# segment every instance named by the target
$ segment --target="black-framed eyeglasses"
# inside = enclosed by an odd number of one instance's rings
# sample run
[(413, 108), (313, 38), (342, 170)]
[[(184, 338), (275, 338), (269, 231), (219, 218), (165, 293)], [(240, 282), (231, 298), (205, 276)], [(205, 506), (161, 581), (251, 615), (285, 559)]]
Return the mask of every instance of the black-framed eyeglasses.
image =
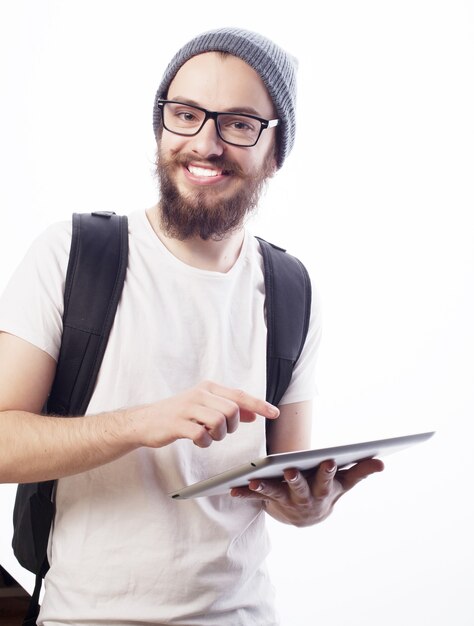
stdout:
[(157, 105), (161, 110), (163, 127), (172, 133), (184, 136), (194, 136), (199, 133), (208, 119), (213, 119), (220, 139), (229, 144), (242, 147), (251, 147), (256, 145), (264, 129), (279, 125), (280, 119), (267, 120), (250, 114), (229, 112), (213, 112), (200, 107), (177, 101), (161, 99), (157, 101)]

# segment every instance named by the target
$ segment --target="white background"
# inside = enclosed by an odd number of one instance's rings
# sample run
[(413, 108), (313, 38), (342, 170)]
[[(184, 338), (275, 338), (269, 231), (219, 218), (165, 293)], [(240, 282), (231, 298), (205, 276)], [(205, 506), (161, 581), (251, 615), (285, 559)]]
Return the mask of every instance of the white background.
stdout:
[[(474, 623), (473, 592), (472, 423), (474, 406), (474, 220), (473, 216), (474, 116), (474, 4), (465, 0), (317, 0), (313, 2), (215, 1), (0, 0), (0, 287), (5, 283), (33, 237), (54, 220), (69, 218), (72, 211), (113, 210), (126, 213), (152, 205), (157, 198), (153, 176), (154, 143), (151, 125), (154, 93), (166, 65), (176, 50), (196, 33), (219, 26), (240, 26), (262, 32), (299, 57), (298, 135), (294, 151), (272, 183), (251, 226), (253, 231), (287, 248), (307, 263), (322, 301), (324, 330), (318, 373), (320, 394), (315, 415), (314, 444), (327, 445), (433, 429), (438, 431), (431, 441), (386, 459), (386, 471), (362, 484), (339, 502), (331, 518), (319, 526), (301, 530), (270, 524), (274, 548), (270, 561), (284, 625), (380, 626), (445, 625), (470, 626)], [(0, 562), (14, 568), (10, 550), (12, 485), (0, 487)], [(15, 572), (28, 586), (30, 578)]]

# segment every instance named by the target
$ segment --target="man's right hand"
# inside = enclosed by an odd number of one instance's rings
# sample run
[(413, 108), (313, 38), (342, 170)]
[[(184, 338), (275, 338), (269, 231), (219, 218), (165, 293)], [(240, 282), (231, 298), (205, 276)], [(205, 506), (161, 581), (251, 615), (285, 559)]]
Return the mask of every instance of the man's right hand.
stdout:
[(150, 405), (126, 410), (127, 418), (130, 422), (130, 436), (139, 445), (153, 447), (161, 447), (181, 438), (191, 439), (197, 446), (204, 448), (210, 446), (213, 441), (220, 441), (227, 435), (235, 432), (241, 422), (253, 422), (258, 414), (269, 419), (276, 419), (280, 413), (276, 407), (241, 390), (220, 385), (210, 381), (204, 381), (196, 386), (177, 395)]
[(12, 335), (0, 333), (0, 426), (2, 434), (0, 441), (0, 482), (32, 482), (54, 479), (83, 472), (110, 462), (141, 446), (162, 447), (178, 439), (187, 438), (203, 448), (235, 431), (241, 422), (253, 422), (258, 414), (269, 419), (278, 418), (279, 412), (276, 407), (239, 389), (229, 388), (207, 380), (175, 396), (147, 405), (101, 413), (73, 419), (40, 415), (54, 378), (55, 362), (48, 354), (31, 344)]

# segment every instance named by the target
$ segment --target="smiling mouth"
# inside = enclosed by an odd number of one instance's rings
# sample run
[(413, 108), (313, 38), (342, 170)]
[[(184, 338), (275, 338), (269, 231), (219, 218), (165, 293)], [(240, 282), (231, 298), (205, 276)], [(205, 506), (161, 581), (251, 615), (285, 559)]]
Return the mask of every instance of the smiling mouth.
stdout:
[(222, 176), (227, 176), (231, 174), (229, 170), (204, 167), (197, 166), (195, 165), (189, 164), (186, 169), (194, 176), (199, 177), (206, 178), (210, 178)]

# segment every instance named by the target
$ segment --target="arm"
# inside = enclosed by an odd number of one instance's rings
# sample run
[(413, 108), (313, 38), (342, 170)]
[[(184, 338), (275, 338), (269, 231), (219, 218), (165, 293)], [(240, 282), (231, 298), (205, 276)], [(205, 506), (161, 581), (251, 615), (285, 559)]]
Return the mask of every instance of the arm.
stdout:
[(267, 434), (267, 447), (269, 454), (272, 454), (302, 450), (310, 448), (311, 444), (312, 417), (313, 405), (311, 401), (288, 404), (280, 406), (280, 418), (268, 425)]
[[(377, 459), (369, 459), (356, 464), (349, 469), (338, 471), (337, 466), (330, 460), (323, 463), (309, 476), (305, 477), (297, 469), (289, 469), (284, 472), (285, 483), (281, 479), (269, 480), (251, 480), (248, 488), (235, 488), (230, 491), (232, 496), (263, 501), (268, 514), (279, 521), (297, 526), (307, 526), (323, 521), (331, 512), (337, 500), (359, 482), (373, 473), (383, 471), (383, 463)], [(311, 437), (312, 402), (303, 402), (280, 406), (280, 418), (271, 424), (269, 429), (268, 446), (269, 453), (279, 453), (306, 449), (310, 447)]]
[(94, 415), (74, 418), (53, 417), (40, 415), (54, 378), (56, 363), (49, 355), (26, 341), (5, 333), (0, 334), (0, 482), (32, 482), (53, 479), (82, 472), (112, 461), (141, 446), (162, 447), (180, 438), (190, 438), (198, 447), (207, 447), (215, 440), (220, 440), (237, 428), (240, 422), (252, 422), (258, 414), (270, 419), (277, 417), (279, 413), (275, 407), (240, 390), (224, 387), (210, 381), (206, 381), (178, 395), (152, 404)]

